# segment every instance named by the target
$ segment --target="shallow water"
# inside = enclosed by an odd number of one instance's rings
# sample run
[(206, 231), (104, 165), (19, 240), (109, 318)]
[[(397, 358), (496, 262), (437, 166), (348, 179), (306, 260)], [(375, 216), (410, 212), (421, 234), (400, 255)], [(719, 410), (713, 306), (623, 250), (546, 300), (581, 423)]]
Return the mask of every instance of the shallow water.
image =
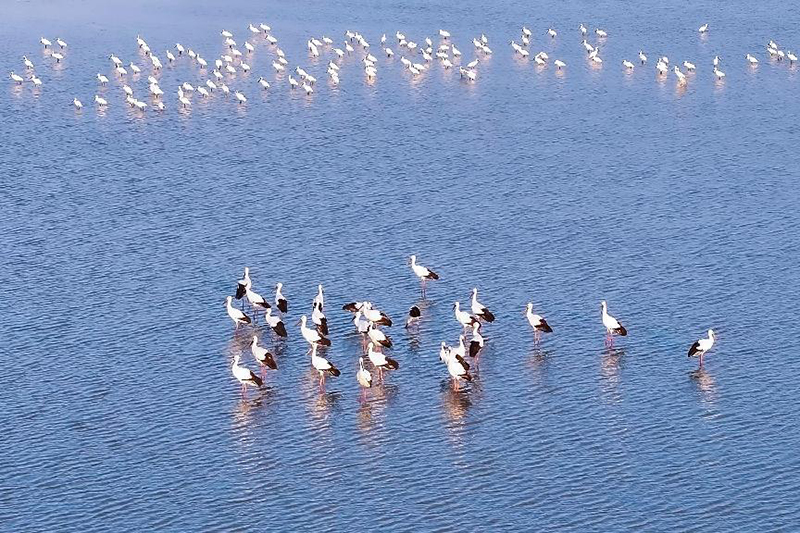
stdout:
[[(535, 8), (521, 2), (486, 7), (480, 4), (302, 2), (254, 7), (251, 2), (102, 4), (90, 2), (8, 4), (0, 32), (0, 71), (21, 70), (21, 54), (31, 57), (45, 86), (38, 93), (4, 79), (0, 95), (0, 210), (0, 287), (5, 371), (0, 374), (0, 523), (7, 530), (349, 530), (363, 528), (405, 531), (467, 529), (594, 531), (647, 530), (792, 530), (798, 528), (797, 377), (798, 228), (797, 69), (764, 58), (766, 40), (800, 48), (797, 13), (780, 4), (658, 2), (650, 7), (601, 2)], [(259, 42), (249, 76), (228, 83), (249, 96), (245, 107), (215, 96), (182, 112), (174, 94), (179, 82), (206, 79), (184, 59), (161, 74), (166, 113), (128, 111), (117, 80), (104, 90), (112, 105), (100, 114), (91, 102), (98, 70), (110, 74), (109, 52), (143, 65), (134, 40), (139, 32), (160, 56), (178, 40), (211, 60), (223, 51), (221, 28), (247, 37), (247, 23), (270, 22), (292, 65), (302, 64), (321, 81), (311, 98), (273, 81), (272, 49)], [(437, 67), (412, 82), (399, 63), (379, 55), (377, 82), (367, 85), (357, 58), (345, 59), (338, 89), (325, 80), (326, 53), (315, 64), (303, 53), (306, 38), (358, 30), (377, 48), (380, 35), (400, 29), (419, 41), (448, 27), (467, 60), (473, 57), (471, 38), (485, 31), (494, 50), (472, 85)], [(248, 264), (257, 290), (270, 296), (278, 280), (290, 302), (288, 342), (276, 346), (279, 371), (269, 374), (264, 389), (242, 400), (229, 368), (233, 354), (243, 349), (249, 367), (248, 330), (235, 333), (222, 304)], [(369, 298), (398, 322), (420, 293), (406, 261), (411, 252), (443, 278), (430, 285), (418, 334), (391, 327), (401, 368), (362, 400), (355, 379), (360, 342), (340, 304)], [(452, 302), (466, 302), (473, 286), (499, 319), (483, 330), (488, 342), (473, 384), (454, 393), (438, 357), (439, 341), (458, 342)], [(295, 322), (309, 309), (318, 283), (324, 283), (333, 345), (326, 355), (344, 371), (320, 393)], [(568, 63), (562, 73), (515, 59), (508, 44), (524, 22), (536, 32), (532, 48)], [(685, 89), (654, 77), (654, 59), (660, 54), (699, 65)], [(589, 68), (576, 28), (580, 22), (608, 30), (602, 69)], [(598, 308), (601, 298), (631, 332), (611, 350), (604, 348)], [(530, 299), (556, 330), (536, 350), (522, 312)], [(685, 350), (711, 326), (719, 339), (700, 374)], [(38, 44), (41, 34), (69, 41), (66, 63), (55, 69)], [(643, 49), (651, 63), (626, 74), (619, 62)], [(722, 55), (726, 82), (716, 83), (709, 62)], [(256, 86), (261, 74), (274, 84), (266, 93)], [(745, 64), (748, 51), (762, 60), (755, 70)], [(694, 28), (710, 21), (709, 36), (700, 39)], [(87, 106), (78, 114), (69, 104), (75, 95)], [(144, 96), (146, 70), (133, 87)], [(561, 32), (554, 41), (544, 35), (549, 25)]]

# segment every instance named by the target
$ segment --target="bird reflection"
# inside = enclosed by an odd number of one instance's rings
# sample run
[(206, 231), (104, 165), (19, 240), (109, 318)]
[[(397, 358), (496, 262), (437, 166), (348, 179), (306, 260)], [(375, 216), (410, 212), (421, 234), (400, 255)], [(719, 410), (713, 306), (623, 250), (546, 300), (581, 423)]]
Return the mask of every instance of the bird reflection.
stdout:
[(550, 352), (547, 350), (542, 350), (540, 346), (533, 345), (529, 351), (528, 356), (528, 365), (532, 370), (537, 382), (542, 384), (546, 381), (547, 373), (549, 366)]
[(252, 418), (259, 412), (262, 407), (270, 405), (276, 396), (278, 391), (270, 387), (265, 387), (258, 390), (257, 394), (250, 398), (242, 397), (236, 405), (233, 411), (233, 430), (242, 434), (248, 434), (252, 428)]
[(717, 397), (717, 393), (716, 382), (712, 376), (703, 368), (699, 368), (688, 373), (691, 380), (695, 383), (704, 403), (712, 405), (716, 403)]
[(397, 394), (399, 389), (397, 385), (389, 383), (382, 383), (380, 384), (375, 384), (368, 391), (365, 388), (366, 394), (359, 399), (358, 420), (358, 427), (364, 437), (371, 435), (373, 431), (383, 420), (387, 408), (393, 401)]
[(620, 377), (619, 374), (624, 358), (625, 352), (624, 348), (617, 348), (606, 346), (603, 351), (601, 361), (601, 394), (611, 403), (617, 403), (621, 401), (621, 394), (619, 390)]

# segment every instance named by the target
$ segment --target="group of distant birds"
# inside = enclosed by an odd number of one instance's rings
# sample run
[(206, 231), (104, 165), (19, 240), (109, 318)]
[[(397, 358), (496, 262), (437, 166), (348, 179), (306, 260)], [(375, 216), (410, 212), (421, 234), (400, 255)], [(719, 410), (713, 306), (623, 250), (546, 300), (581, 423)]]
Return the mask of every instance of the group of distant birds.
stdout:
[[(186, 81), (179, 84), (176, 91), (181, 108), (191, 108), (193, 94), (207, 99), (217, 90), (227, 98), (231, 93), (239, 104), (245, 104), (248, 99), (241, 89), (232, 90), (228, 84), (241, 81), (239, 74), (246, 75), (251, 69), (249, 58), (257, 49), (247, 38), (243, 42), (241, 51), (231, 31), (222, 30), (223, 43), (227, 50), (213, 61), (213, 66), (197, 52), (178, 43), (164, 54), (169, 65), (187, 56), (203, 73), (212, 72), (202, 84), (194, 85)], [(461, 65), (462, 52), (453, 42), (449, 31), (440, 28), (438, 45), (428, 36), (419, 44), (400, 31), (395, 33), (400, 61), (413, 78), (419, 76), (437, 62), (446, 70), (457, 66), (462, 79), (474, 82), (478, 77), (478, 66), (483, 59), (493, 53), (485, 34), (472, 38), (475, 58)], [(378, 58), (370, 52), (370, 44), (361, 33), (346, 30), (341, 48), (329, 36), (307, 40), (308, 58), (315, 61), (325, 53), (329, 54), (326, 72), (332, 85), (339, 85), (341, 64), (348, 57), (360, 54), (366, 80), (371, 83), (378, 76)], [(123, 60), (110, 53), (114, 76), (119, 77), (126, 103), (143, 112), (150, 106), (159, 111), (166, 110), (159, 78), (165, 65), (141, 36), (137, 36), (138, 49), (152, 69), (147, 78), (151, 104), (137, 97), (128, 77), (140, 75), (143, 67), (131, 62), (125, 68)], [(279, 81), (287, 74), (286, 81), (291, 89), (301, 89), (308, 95), (313, 94), (317, 78), (299, 65), (290, 70), (288, 59), (269, 25), (262, 23), (257, 26), (249, 23), (248, 30), (252, 37), (265, 42), (275, 53), (271, 64)], [(609, 33), (599, 27), (593, 30), (598, 42), (593, 45), (587, 41), (589, 30), (583, 23), (578, 28), (590, 64), (601, 66), (600, 48)], [(58, 37), (54, 43), (43, 36), (40, 41), (44, 51), (58, 64), (65, 59), (67, 43)], [(515, 54), (522, 58), (529, 58), (533, 32), (523, 25), (519, 44), (514, 39), (510, 42)], [(782, 49), (771, 39), (766, 46), (769, 57), (792, 64), (798, 59), (793, 52)], [(680, 85), (686, 84), (689, 75), (696, 71), (696, 64), (684, 60), (681, 65), (673, 65), (671, 69)], [(29, 81), (38, 89), (44, 84), (36, 74), (33, 63), (27, 56), (23, 56), (23, 65)], [(663, 77), (670, 72), (670, 61), (666, 54), (658, 57), (656, 64), (657, 75)], [(381, 53), (391, 60), (396, 52), (389, 45), (387, 37), (384, 33), (380, 39)], [(542, 68), (551, 59), (544, 50), (533, 55), (533, 61)], [(715, 55), (712, 72), (719, 81), (727, 76), (720, 68), (721, 58)], [(109, 106), (109, 99), (96, 93), (93, 100), (100, 109)], [(12, 71), (9, 79), (21, 86), (25, 81), (24, 77)], [(755, 67), (760, 62), (756, 56), (748, 53), (745, 57), (747, 64)], [(271, 89), (271, 83), (261, 75), (257, 82), (263, 90)], [(96, 77), (101, 86), (109, 84), (109, 77), (99, 72)], [(635, 69), (635, 63), (623, 58), (622, 63), (626, 70)], [(641, 49), (637, 58), (642, 66), (649, 60)], [(567, 65), (559, 58), (552, 62), (559, 71)], [(555, 40), (559, 32), (549, 27), (545, 34)], [(80, 111), (84, 105), (77, 97), (73, 99), (73, 106)], [(709, 31), (709, 24), (704, 24), (697, 30), (703, 36)]]
[[(342, 309), (354, 314), (352, 321), (356, 332), (362, 336), (362, 349), (355, 375), (358, 383), (365, 391), (373, 385), (372, 369), (378, 372), (378, 380), (383, 381), (384, 373), (399, 369), (400, 363), (385, 353), (393, 347), (393, 341), (380, 327), (392, 327), (393, 320), (368, 301), (358, 301), (345, 304)], [(485, 345), (482, 329), (484, 325), (495, 321), (495, 316), (478, 298), (478, 288), (473, 288), (469, 310), (463, 310), (459, 301), (454, 302), (453, 314), (461, 329), (457, 346), (450, 346), (445, 342), (440, 342), (439, 359), (446, 367), (454, 388), (458, 390), (461, 381), (472, 381), (470, 360), (477, 361)], [(238, 330), (239, 326), (255, 325), (259, 314), (279, 339), (289, 335), (282, 319), (290, 307), (282, 291), (284, 285), (277, 283), (273, 303), (254, 290), (249, 268), (245, 268), (243, 278), (237, 281), (235, 296), (226, 297), (226, 311)], [(327, 376), (339, 377), (342, 372), (324, 355), (323, 350), (331, 345), (327, 318), (324, 310), (325, 300), (323, 286), (319, 284), (317, 293), (312, 302), (310, 326), (307, 314), (302, 315), (298, 323), (302, 337), (309, 344), (310, 364), (319, 375), (319, 386), (323, 388)], [(248, 386), (262, 387), (267, 369), (278, 370), (274, 355), (260, 342), (264, 341), (254, 333), (250, 347), (251, 353), (261, 369), (260, 376), (241, 364), (241, 354), (236, 352), (231, 369), (233, 376), (240, 382), (244, 396)], [(606, 333), (605, 345), (612, 348), (615, 336), (627, 336), (628, 332), (618, 319), (609, 314), (606, 301), (601, 301), (601, 321)], [(543, 316), (534, 312), (533, 303), (528, 302), (525, 309), (526, 320), (534, 332), (533, 344), (540, 344), (542, 334), (554, 331)], [(688, 357), (699, 357), (699, 367), (703, 366), (703, 357), (715, 344), (715, 332), (709, 328), (706, 337), (698, 340), (689, 348)], [(422, 295), (425, 299), (427, 282), (439, 279), (438, 273), (418, 263), (415, 255), (410, 258), (411, 269), (420, 282)], [(414, 305), (409, 309), (404, 328), (415, 328), (422, 315), (420, 307)], [(241, 301), (241, 309), (234, 306), (234, 299)], [(249, 313), (245, 312), (246, 303)]]

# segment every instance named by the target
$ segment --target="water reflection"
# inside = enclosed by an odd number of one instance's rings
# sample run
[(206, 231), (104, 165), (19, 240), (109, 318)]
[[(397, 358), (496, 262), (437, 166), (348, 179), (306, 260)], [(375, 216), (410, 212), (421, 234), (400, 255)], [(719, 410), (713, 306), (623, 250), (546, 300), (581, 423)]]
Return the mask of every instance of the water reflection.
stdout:
[(623, 399), (619, 389), (620, 381), (620, 371), (624, 361), (625, 353), (624, 348), (615, 348), (607, 345), (602, 352), (600, 376), (601, 378), (601, 397), (609, 403), (619, 403)]
[(702, 401), (709, 406), (713, 406), (716, 404), (717, 396), (717, 391), (716, 382), (712, 376), (703, 368), (699, 368), (688, 373), (690, 379), (696, 386)]
[(532, 370), (535, 381), (541, 385), (545, 385), (546, 383), (549, 366), (549, 361), (551, 357), (550, 352), (541, 348), (541, 346), (533, 345), (529, 351), (527, 361), (528, 361), (528, 365)]
[(393, 403), (394, 399), (397, 395), (399, 390), (398, 386), (393, 384), (381, 384), (375, 385), (369, 389), (362, 389), (363, 392), (359, 398), (359, 408), (357, 412), (358, 422), (358, 428), (362, 437), (369, 443), (374, 444), (376, 436), (374, 432), (375, 428), (383, 425), (387, 411), (388, 406)]

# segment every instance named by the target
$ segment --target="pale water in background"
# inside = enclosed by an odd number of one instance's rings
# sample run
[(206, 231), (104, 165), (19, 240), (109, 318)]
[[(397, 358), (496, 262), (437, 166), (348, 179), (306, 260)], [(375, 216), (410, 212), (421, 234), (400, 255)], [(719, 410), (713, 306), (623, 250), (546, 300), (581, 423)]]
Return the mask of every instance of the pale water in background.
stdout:
[[(399, 2), (89, 2), (3, 2), (0, 29), (0, 309), (2, 313), (0, 406), (0, 528), (10, 531), (75, 530), (347, 530), (770, 531), (799, 529), (798, 254), (798, 68), (766, 60), (765, 43), (771, 38), (787, 49), (800, 49), (800, 12), (784, 3), (586, 2), (561, 3)], [(109, 53), (144, 66), (134, 39), (139, 32), (160, 57), (179, 40), (211, 61), (224, 51), (220, 29), (230, 29), (241, 42), (250, 23), (269, 22), (293, 66), (301, 64), (320, 80), (311, 98), (275, 79), (272, 51), (259, 40), (249, 76), (228, 84), (250, 98), (241, 108), (217, 95), (181, 113), (175, 94), (178, 82), (206, 79), (185, 59), (161, 74), (167, 112), (129, 111), (117, 80), (103, 91), (112, 105), (101, 115), (92, 103), (98, 71), (111, 75)], [(251, 267), (255, 290), (272, 296), (275, 281), (285, 283), (290, 339), (277, 349), (278, 372), (268, 374), (265, 389), (243, 401), (230, 371), (231, 355), (243, 349), (249, 367), (248, 330), (235, 334), (222, 304), (246, 265)], [(391, 327), (401, 367), (362, 401), (355, 380), (359, 343), (341, 303), (369, 298), (399, 322), (420, 293), (406, 261), (412, 252), (442, 276), (430, 286), (419, 334)], [(485, 32), (495, 52), (471, 85), (437, 66), (415, 81), (379, 53), (379, 35), (401, 30), (418, 42), (446, 27), (469, 61), (473, 56), (471, 38)], [(438, 359), (439, 341), (458, 342), (451, 304), (475, 287), (499, 319), (483, 330), (488, 342), (474, 383), (455, 394)], [(333, 345), (326, 355), (344, 371), (320, 393), (295, 322), (309, 307), (318, 282), (325, 285)], [(313, 63), (304, 52), (307, 38), (330, 34), (340, 46), (345, 29), (362, 31), (378, 58), (378, 81), (366, 85), (359, 55), (343, 62), (340, 87), (329, 86), (324, 72), (329, 53)], [(526, 23), (535, 33), (531, 48), (567, 62), (563, 73), (515, 59), (508, 44)], [(577, 28), (580, 22), (608, 30), (602, 69), (589, 68)], [(654, 74), (656, 56), (699, 65), (684, 90)], [(604, 349), (598, 302), (603, 298), (630, 332), (613, 350)], [(536, 350), (522, 312), (531, 299), (556, 331)], [(701, 374), (685, 352), (711, 326), (719, 339)], [(23, 53), (36, 63), (44, 88), (14, 88), (7, 71), (22, 72)], [(69, 41), (67, 59), (55, 70), (37, 42), (42, 35)], [(626, 74), (620, 62), (645, 49), (651, 62)], [(716, 84), (710, 62), (721, 54), (727, 81)], [(756, 70), (745, 65), (748, 51), (762, 59)], [(133, 85), (143, 98), (148, 70)], [(256, 83), (261, 74), (274, 84), (266, 93)], [(712, 29), (704, 40), (695, 31), (705, 21)], [(75, 95), (87, 106), (79, 114), (70, 105)], [(560, 32), (556, 41), (544, 35), (550, 25)]]

